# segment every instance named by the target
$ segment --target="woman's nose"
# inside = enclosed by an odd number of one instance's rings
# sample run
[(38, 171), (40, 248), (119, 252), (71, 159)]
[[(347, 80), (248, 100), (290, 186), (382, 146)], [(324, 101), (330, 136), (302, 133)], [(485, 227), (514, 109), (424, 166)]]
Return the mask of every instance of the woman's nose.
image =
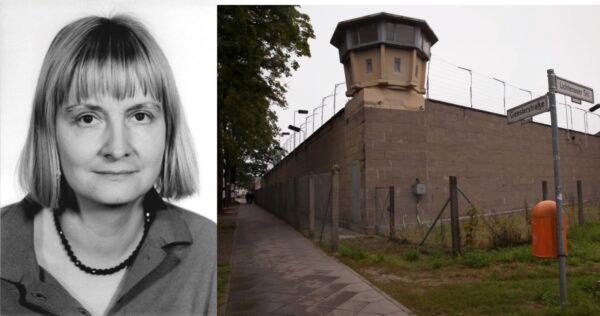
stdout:
[(104, 157), (113, 160), (123, 159), (121, 158), (128, 157), (131, 153), (132, 149), (130, 145), (130, 137), (129, 132), (127, 128), (124, 124), (112, 123), (109, 127), (106, 132), (106, 136), (105, 141), (102, 148), (101, 153)]

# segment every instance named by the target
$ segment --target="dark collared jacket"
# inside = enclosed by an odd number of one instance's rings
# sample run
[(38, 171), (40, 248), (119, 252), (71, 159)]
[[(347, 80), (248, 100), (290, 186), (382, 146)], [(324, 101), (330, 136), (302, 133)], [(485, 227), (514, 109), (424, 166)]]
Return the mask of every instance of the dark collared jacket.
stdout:
[[(156, 214), (140, 251), (125, 275), (115, 303), (108, 310), (108, 315), (216, 315), (216, 227), (213, 222), (203, 217), (162, 201), (155, 192), (150, 192), (144, 203), (146, 208), (151, 207)], [(26, 198), (20, 202), (3, 208), (1, 220), (1, 315), (41, 314), (64, 315), (89, 315), (85, 308), (64, 289), (52, 275), (39, 266), (36, 260), (33, 243), (33, 217), (42, 207)]]

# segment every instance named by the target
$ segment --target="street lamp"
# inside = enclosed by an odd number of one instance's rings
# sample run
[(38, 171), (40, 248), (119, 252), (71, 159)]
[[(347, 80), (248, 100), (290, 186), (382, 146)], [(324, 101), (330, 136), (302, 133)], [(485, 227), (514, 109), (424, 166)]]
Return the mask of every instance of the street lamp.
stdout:
[(497, 81), (502, 83), (503, 85), (503, 107), (504, 111), (503, 114), (506, 114), (506, 82), (505, 82), (501, 80), (496, 78), (491, 78)]
[(593, 112), (600, 108), (600, 103), (599, 103), (595, 105), (588, 110), (591, 112)]
[(333, 92), (334, 97), (333, 104), (333, 115), (335, 115), (336, 111), (336, 100), (337, 90), (338, 86), (345, 84), (345, 82), (341, 82), (336, 84), (335, 83), (334, 90), (334, 94)]
[[(279, 133), (279, 136), (281, 137), (291, 134), (288, 132), (283, 132)], [(281, 140), (279, 142), (281, 145)]]
[(462, 67), (457, 66), (459, 69), (464, 70), (468, 72), (469, 72), (470, 78), (470, 103), (472, 109), (473, 107), (473, 102), (472, 85), (473, 81), (472, 70)]

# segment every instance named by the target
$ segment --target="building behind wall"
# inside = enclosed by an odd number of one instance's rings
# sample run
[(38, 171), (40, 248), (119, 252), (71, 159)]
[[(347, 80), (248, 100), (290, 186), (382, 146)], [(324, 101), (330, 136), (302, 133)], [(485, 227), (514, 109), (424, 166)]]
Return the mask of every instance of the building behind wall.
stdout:
[[(340, 60), (344, 65), (348, 96), (352, 96), (343, 109), (317, 130), (276, 166), (266, 174), (258, 200), (267, 209), (300, 226), (305, 226), (308, 201), (307, 191), (300, 180), (312, 175), (326, 175), (334, 164), (340, 165), (340, 215), (341, 225), (363, 233), (374, 233), (378, 226), (389, 186), (394, 186), (396, 225), (417, 223), (417, 210), (421, 221), (433, 220), (448, 197), (448, 176), (456, 176), (460, 187), (478, 208), (491, 212), (509, 211), (531, 205), (541, 198), (541, 182), (547, 180), (551, 199), (553, 195), (552, 145), (550, 127), (536, 123), (508, 125), (505, 116), (424, 98), (425, 69), (432, 46), (437, 40), (425, 21), (382, 13), (339, 23), (331, 42), (340, 49)], [(559, 129), (559, 144), (565, 201), (576, 194), (576, 180), (582, 180), (584, 201), (600, 200), (600, 137)], [(425, 185), (426, 193), (417, 201), (412, 189), (417, 180)], [(468, 210), (465, 201), (460, 200), (460, 212)]]

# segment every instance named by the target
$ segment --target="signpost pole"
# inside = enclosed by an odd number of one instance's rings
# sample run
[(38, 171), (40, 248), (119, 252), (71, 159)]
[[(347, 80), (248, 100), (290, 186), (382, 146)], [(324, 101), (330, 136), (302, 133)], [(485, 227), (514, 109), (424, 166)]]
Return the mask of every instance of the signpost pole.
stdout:
[(567, 296), (566, 283), (566, 260), (564, 246), (564, 241), (562, 237), (562, 231), (563, 227), (562, 214), (563, 199), (562, 194), (562, 186), (560, 172), (560, 161), (558, 143), (558, 129), (557, 124), (556, 101), (555, 93), (556, 89), (556, 77), (553, 69), (548, 69), (547, 72), (548, 76), (549, 94), (549, 104), (551, 116), (552, 132), (553, 158), (555, 189), (555, 195), (557, 211), (556, 216), (556, 222), (557, 250), (559, 270), (560, 302), (563, 307), (566, 303)]

